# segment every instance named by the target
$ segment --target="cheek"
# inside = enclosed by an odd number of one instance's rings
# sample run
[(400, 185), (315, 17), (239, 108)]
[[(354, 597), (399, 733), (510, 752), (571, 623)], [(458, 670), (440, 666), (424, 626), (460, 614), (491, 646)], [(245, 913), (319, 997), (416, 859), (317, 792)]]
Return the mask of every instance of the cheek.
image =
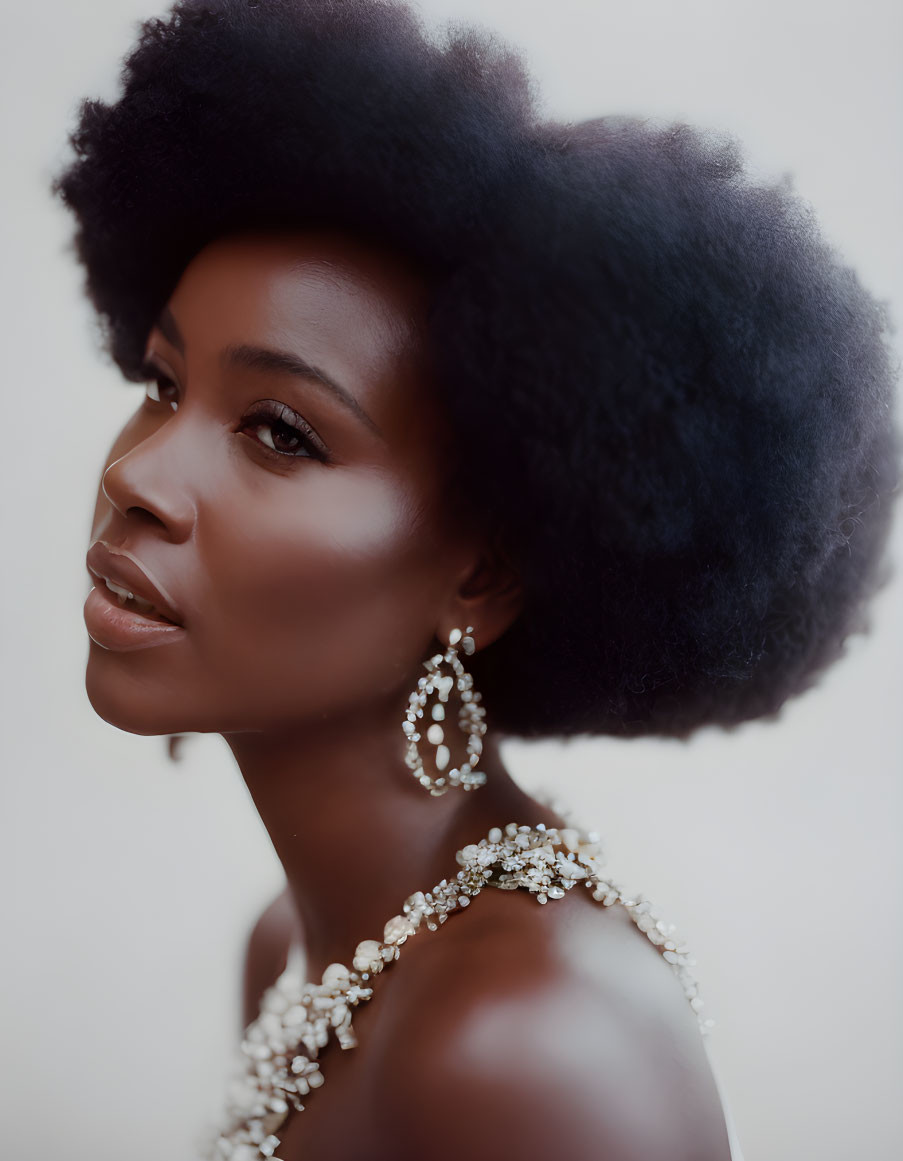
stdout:
[(198, 617), (198, 647), (231, 672), (253, 673), (257, 688), (269, 687), (270, 698), (286, 682), (296, 693), (313, 679), (325, 696), (338, 697), (341, 690), (390, 685), (399, 672), (409, 671), (411, 650), (435, 630), (434, 615), (441, 575), (435, 534), (431, 522), (398, 480), (371, 472), (358, 474), (345, 470), (324, 473), (303, 488), (278, 487), (265, 503), (253, 496), (242, 510), (231, 509), (228, 521), (198, 520), (208, 539), (199, 546), (208, 581), (206, 599)]

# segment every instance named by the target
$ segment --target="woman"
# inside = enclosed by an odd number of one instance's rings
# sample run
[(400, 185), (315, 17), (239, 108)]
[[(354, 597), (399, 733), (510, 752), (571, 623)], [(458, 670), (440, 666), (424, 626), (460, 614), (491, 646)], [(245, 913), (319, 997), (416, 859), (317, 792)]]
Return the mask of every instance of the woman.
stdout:
[(787, 188), (750, 185), (735, 145), (688, 129), (606, 118), (576, 126), (540, 121), (518, 58), (472, 31), (431, 42), (404, 7), (370, 1), (216, 0), (177, 4), (167, 20), (145, 22), (115, 103), (85, 102), (72, 140), (77, 156), (54, 186), (78, 219), (77, 248), (111, 353), (128, 380), (148, 383), (147, 398), (114, 444), (101, 479), (88, 557), (88, 696), (101, 717), (132, 733), (219, 732), (227, 739), (286, 872), (287, 890), (256, 926), (248, 954), (246, 1068), (215, 1156), (296, 1158), (605, 1157), (610, 1161), (736, 1158), (697, 1023), (701, 1007), (682, 944), (599, 872), (593, 840), (517, 787), (500, 761), (499, 738), (600, 734), (681, 736), (774, 713), (836, 658), (878, 584), (898, 461), (885, 313), (821, 240), (808, 214)]

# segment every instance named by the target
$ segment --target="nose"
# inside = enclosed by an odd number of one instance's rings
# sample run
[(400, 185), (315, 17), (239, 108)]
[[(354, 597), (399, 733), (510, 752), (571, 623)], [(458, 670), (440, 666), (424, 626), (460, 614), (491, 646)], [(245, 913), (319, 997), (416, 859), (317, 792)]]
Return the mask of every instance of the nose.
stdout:
[(187, 463), (197, 465), (197, 459), (184, 444), (188, 431), (177, 432), (178, 425), (174, 417), (107, 466), (101, 480), (102, 492), (114, 509), (124, 517), (133, 519), (137, 516), (151, 519), (164, 527), (169, 538), (176, 543), (189, 539), (196, 522), (197, 511), (195, 499), (180, 467)]

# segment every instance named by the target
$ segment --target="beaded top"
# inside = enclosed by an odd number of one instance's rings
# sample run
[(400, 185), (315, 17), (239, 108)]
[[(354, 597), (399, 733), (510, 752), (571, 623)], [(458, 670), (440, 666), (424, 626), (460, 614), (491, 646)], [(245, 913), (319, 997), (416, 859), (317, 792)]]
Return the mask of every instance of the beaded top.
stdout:
[(703, 1003), (689, 968), (694, 962), (672, 926), (661, 919), (642, 895), (628, 893), (600, 872), (604, 863), (598, 834), (573, 827), (553, 828), (540, 823), (533, 827), (511, 823), (504, 828), (493, 827), (485, 838), (458, 851), (455, 858), (462, 869), (427, 892), (417, 891), (405, 900), (401, 912), (385, 922), (382, 939), (366, 939), (357, 944), (350, 968), (337, 962), (326, 966), (320, 983), (307, 982), (291, 961), (274, 985), (264, 993), (258, 1017), (247, 1027), (241, 1046), (240, 1074), (230, 1087), (227, 1125), (204, 1155), (212, 1161), (278, 1161), (279, 1131), (292, 1109), (302, 1111), (313, 1093), (325, 1082), (318, 1056), (333, 1036), (344, 1050), (357, 1044), (351, 1021), (354, 1007), (372, 998), (374, 978), (399, 957), (401, 945), (424, 927), (433, 932), (455, 911), (465, 908), (484, 886), (509, 890), (527, 888), (542, 905), (582, 883), (603, 906), (620, 903), (676, 972), (704, 1036), (715, 1023), (700, 1016)]

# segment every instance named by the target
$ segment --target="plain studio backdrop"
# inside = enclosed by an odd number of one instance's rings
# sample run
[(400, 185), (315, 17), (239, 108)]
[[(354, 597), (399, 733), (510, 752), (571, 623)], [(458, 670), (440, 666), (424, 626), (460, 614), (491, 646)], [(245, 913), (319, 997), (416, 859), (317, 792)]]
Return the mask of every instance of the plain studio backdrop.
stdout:
[[(120, 57), (133, 41), (137, 20), (164, 11), (148, 0), (51, 0), (4, 10), (3, 91), (3, 617), (2, 1005), (2, 1155), (20, 1161), (158, 1161), (193, 1157), (195, 1138), (218, 1115), (237, 1037), (240, 959), (248, 926), (281, 883), (281, 871), (226, 747), (218, 736), (189, 738), (179, 765), (166, 761), (164, 740), (121, 733), (94, 716), (82, 688), (87, 642), (81, 608), (89, 586), (83, 564), (99, 470), (112, 438), (141, 397), (99, 356), (78, 270), (65, 248), (73, 223), (47, 192), (81, 96), (114, 96)], [(689, 743), (592, 741), (507, 747), (506, 758), (523, 785), (554, 790), (604, 837), (611, 875), (654, 900), (692, 946), (708, 1013), (719, 1021), (711, 1043), (749, 1161), (888, 1161), (901, 1155), (901, 763), (901, 575), (873, 603), (871, 634), (851, 639), (845, 658), (775, 720), (700, 734)], [(831, 240), (900, 323), (903, 304), (901, 6), (886, 0), (841, 4), (818, 0), (646, 0), (635, 5), (564, 0), (542, 6), (515, 0), (430, 0), (421, 7), (429, 21), (476, 18), (523, 48), (544, 89), (548, 114), (577, 119), (604, 113), (630, 113), (727, 130), (741, 139), (754, 172), (769, 181), (789, 171)], [(891, 554), (903, 560), (899, 517)]]

